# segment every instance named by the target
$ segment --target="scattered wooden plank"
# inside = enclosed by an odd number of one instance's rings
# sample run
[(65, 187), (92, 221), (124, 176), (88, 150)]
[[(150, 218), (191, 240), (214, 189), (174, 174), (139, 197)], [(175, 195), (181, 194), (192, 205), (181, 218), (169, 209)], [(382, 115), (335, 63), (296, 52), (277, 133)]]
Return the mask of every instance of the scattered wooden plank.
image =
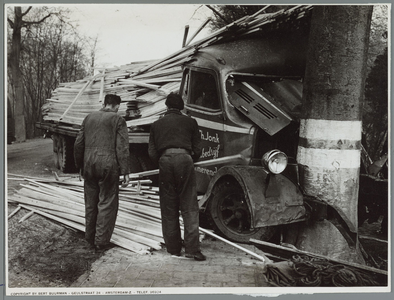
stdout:
[(34, 211), (31, 211), (28, 213), (23, 217), (19, 220), (19, 223), (21, 223), (30, 217), (34, 214)]
[(186, 46), (188, 46), (190, 43), (201, 31), (211, 20), (211, 18), (207, 18), (207, 20), (201, 25), (200, 26), (196, 31), (188, 40), (185, 45)]
[(208, 230), (204, 229), (200, 227), (199, 230), (200, 231), (204, 232), (204, 233), (216, 238), (236, 248), (241, 250), (250, 255), (258, 259), (267, 264), (268, 263), (272, 263), (272, 261), (264, 255), (259, 255), (237, 244), (229, 241), (219, 236)]
[[(120, 189), (119, 207), (116, 225), (114, 230), (112, 242), (122, 247), (141, 254), (145, 254), (152, 250), (157, 250), (161, 249), (161, 245), (164, 241), (162, 235), (160, 206), (158, 201), (147, 199), (148, 195), (153, 196), (158, 193), (149, 186), (145, 186), (142, 184), (151, 184), (151, 180), (134, 180), (132, 186)], [(85, 220), (83, 183), (71, 178), (61, 181), (48, 178), (25, 178), (26, 184), (21, 184), (22, 188), (18, 190), (15, 194), (8, 197), (8, 201), (18, 203), (19, 207), (23, 207), (32, 211), (19, 221), (21, 222), (32, 214), (37, 212), (44, 216), (52, 219), (65, 225), (78, 230), (84, 230)], [(140, 194), (135, 198), (133, 194), (137, 188)], [(16, 214), (15, 210), (12, 214)]]
[[(220, 164), (230, 163), (238, 160), (243, 158), (242, 154), (239, 154), (235, 155), (227, 156), (219, 158), (203, 161), (199, 161), (194, 164), (196, 166), (209, 166), (213, 165)], [(128, 175), (132, 178), (142, 178), (148, 176), (156, 175), (159, 174), (159, 169), (154, 169), (156, 170), (152, 170), (136, 173), (132, 173)]]
[[(143, 246), (143, 245), (138, 244), (137, 246), (133, 243), (124, 238), (120, 237), (117, 237), (116, 234), (111, 238), (111, 242), (121, 247), (134, 252), (141, 254), (148, 254), (149, 252), (148, 248), (144, 247)], [(53, 220), (66, 225), (72, 228), (79, 229), (77, 230), (84, 231), (84, 225), (57, 217), (49, 213), (47, 213), (43, 211), (32, 208), (26, 205), (21, 206), (27, 209), (31, 209), (34, 213), (36, 213)]]
[(19, 204), (18, 207), (12, 212), (8, 215), (8, 219), (9, 219), (13, 216), (18, 212), (20, 212), (18, 211), (22, 208), (21, 207)]

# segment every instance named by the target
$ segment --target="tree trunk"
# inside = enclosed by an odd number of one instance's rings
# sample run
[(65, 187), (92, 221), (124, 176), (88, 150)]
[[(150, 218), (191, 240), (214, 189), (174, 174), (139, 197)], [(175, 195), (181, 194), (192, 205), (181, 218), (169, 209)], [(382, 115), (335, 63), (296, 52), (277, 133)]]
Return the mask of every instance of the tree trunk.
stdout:
[(12, 45), (10, 57), (10, 63), (12, 78), (12, 84), (14, 91), (14, 121), (15, 141), (22, 142), (26, 140), (26, 132), (24, 110), (24, 100), (23, 81), (22, 74), (19, 63), (20, 60), (21, 44), (22, 12), (20, 7), (15, 7), (14, 11), (15, 15), (13, 31), (12, 38)]
[[(366, 75), (366, 65), (370, 24), (372, 12), (372, 6), (316, 6), (313, 12), (304, 87), (304, 109), (300, 127), (300, 139), (297, 157), (300, 167), (300, 181), (306, 193), (317, 197), (341, 209), (353, 225), (357, 229), (357, 210), (360, 162), (362, 102)], [(360, 254), (358, 242), (356, 247), (349, 247), (347, 242), (334, 225), (325, 220), (304, 226), (301, 230), (296, 246), (301, 249), (335, 258), (361, 263), (365, 262)]]

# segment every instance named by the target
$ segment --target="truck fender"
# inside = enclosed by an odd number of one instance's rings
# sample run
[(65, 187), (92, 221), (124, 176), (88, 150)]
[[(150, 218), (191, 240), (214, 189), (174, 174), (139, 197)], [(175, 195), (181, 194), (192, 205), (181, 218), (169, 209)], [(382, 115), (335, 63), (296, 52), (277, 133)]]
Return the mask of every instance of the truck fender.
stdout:
[(205, 210), (208, 202), (214, 194), (216, 185), (220, 182), (227, 180), (234, 180), (240, 185), (244, 192), (246, 202), (250, 211), (251, 223), (254, 228), (284, 224), (305, 220), (306, 210), (303, 204), (303, 195), (297, 186), (286, 177), (280, 174), (276, 175), (269, 174), (263, 167), (247, 166), (224, 166), (218, 170), (209, 183), (207, 191), (203, 197), (199, 200), (199, 205), (202, 210)]

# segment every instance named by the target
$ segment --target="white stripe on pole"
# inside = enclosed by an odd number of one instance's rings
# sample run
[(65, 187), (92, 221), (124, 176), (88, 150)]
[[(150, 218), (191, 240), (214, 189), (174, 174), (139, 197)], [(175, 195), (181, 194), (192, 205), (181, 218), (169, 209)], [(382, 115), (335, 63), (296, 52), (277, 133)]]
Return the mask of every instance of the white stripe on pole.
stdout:
[(313, 139), (336, 140), (361, 140), (362, 125), (362, 121), (338, 121), (332, 120), (310, 119), (300, 119), (300, 137), (308, 139), (308, 140)]
[(299, 145), (298, 150), (297, 159), (299, 164), (304, 165), (312, 166), (318, 168), (323, 168), (329, 170), (335, 170), (347, 168), (360, 168), (360, 150), (346, 150), (326, 149), (322, 149), (306, 148)]

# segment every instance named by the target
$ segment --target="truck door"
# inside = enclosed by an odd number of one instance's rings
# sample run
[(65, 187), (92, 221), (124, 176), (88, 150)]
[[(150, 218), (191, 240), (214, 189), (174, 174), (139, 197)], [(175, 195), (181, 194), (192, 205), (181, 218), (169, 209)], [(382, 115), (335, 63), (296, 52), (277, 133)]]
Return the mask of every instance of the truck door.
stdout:
[[(223, 156), (224, 150), (224, 135), (223, 113), (217, 81), (217, 77), (215, 73), (208, 70), (200, 70), (185, 69), (181, 91), (182, 97), (186, 103), (185, 107), (187, 114), (195, 118), (199, 126), (202, 142), (202, 154), (199, 161), (215, 159)], [(218, 166), (213, 165), (205, 167), (196, 167), (197, 183), (197, 191), (204, 194), (210, 180), (218, 170)]]

